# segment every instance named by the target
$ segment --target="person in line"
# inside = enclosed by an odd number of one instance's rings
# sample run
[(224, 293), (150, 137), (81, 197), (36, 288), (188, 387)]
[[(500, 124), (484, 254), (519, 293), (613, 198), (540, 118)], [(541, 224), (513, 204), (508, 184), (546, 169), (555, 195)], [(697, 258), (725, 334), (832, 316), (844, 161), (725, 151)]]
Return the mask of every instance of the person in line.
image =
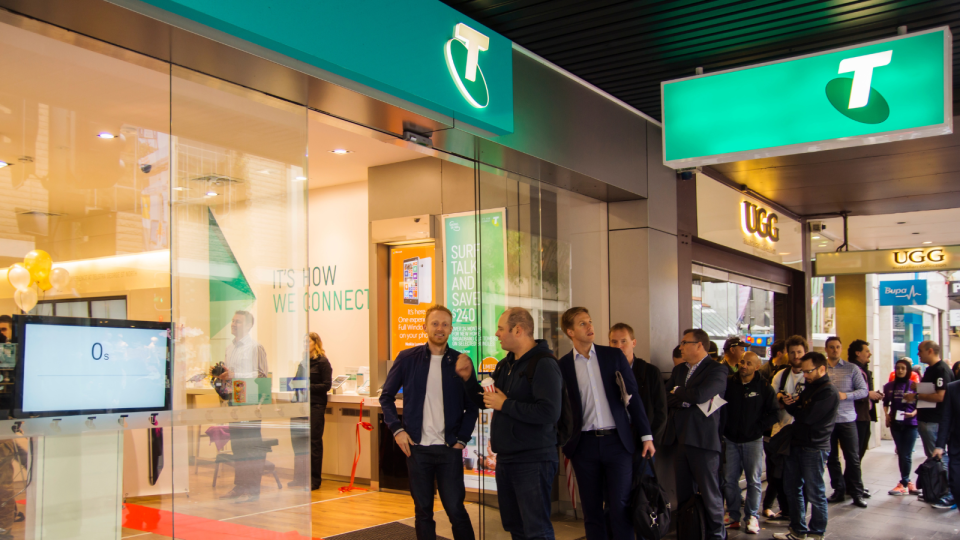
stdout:
[(668, 382), (668, 406), (671, 411), (664, 437), (664, 445), (677, 445), (674, 463), (677, 499), (681, 506), (699, 490), (706, 510), (704, 527), (706, 539), (720, 540), (726, 537), (723, 520), (724, 510), (719, 481), (721, 445), (720, 436), (720, 413), (713, 413), (708, 417), (698, 405), (711, 401), (716, 396), (723, 398), (726, 389), (728, 369), (721, 364), (708, 359), (709, 335), (701, 329), (690, 329), (684, 332), (680, 344), (684, 363), (675, 367)]
[(640, 399), (646, 413), (653, 435), (653, 440), (655, 445), (659, 444), (665, 429), (667, 414), (665, 386), (659, 368), (648, 362), (635, 356), (636, 339), (633, 328), (625, 323), (618, 323), (611, 327), (608, 338), (611, 346), (621, 350), (629, 362), (638, 386)]
[(953, 363), (952, 370), (953, 376), (955, 381), (960, 379), (960, 360), (957, 361)]
[[(910, 375), (909, 379), (913, 382), (918, 383), (920, 382), (920, 374), (913, 370), (911, 366)], [(897, 360), (904, 360), (908, 362), (912, 367), (913, 363), (912, 358), (903, 356)], [(889, 377), (888, 382), (892, 382), (896, 377), (896, 369), (890, 373)], [(954, 372), (955, 373), (954, 378), (956, 381), (956, 367), (960, 362), (956, 362)]]
[(728, 369), (730, 375), (734, 375), (738, 369), (742, 358), (745, 353), (746, 345), (739, 337), (730, 337), (725, 342), (723, 348), (723, 355), (721, 361)]
[[(943, 402), (948, 384), (953, 381), (953, 373), (947, 363), (940, 358), (940, 346), (936, 342), (928, 340), (920, 343), (918, 347), (918, 354), (921, 362), (928, 366), (922, 376), (921, 383), (931, 383), (935, 391), (930, 393), (906, 394), (903, 399), (908, 402), (924, 401), (930, 403), (934, 403), (936, 407), (918, 407), (918, 430), (925, 455), (929, 458), (933, 455), (943, 414)], [(933, 508), (948, 509), (954, 507), (955, 501), (952, 493), (949, 493), (939, 501), (932, 504)], [(942, 462), (943, 469), (949, 471), (949, 453), (943, 455)]]
[[(869, 368), (869, 364), (872, 354), (868, 342), (861, 340), (855, 340), (848, 348), (848, 361), (860, 369), (866, 383), (868, 392), (868, 397), (854, 401), (857, 416), (856, 421), (859, 445), (859, 457), (861, 465), (868, 449), (871, 432), (871, 423), (877, 421), (877, 414), (876, 405), (883, 397), (882, 393), (875, 391), (873, 372)], [(871, 497), (869, 490), (863, 488), (863, 495), (866, 499)]]
[[(843, 502), (849, 493), (855, 506), (866, 508), (859, 457), (859, 440), (856, 421), (857, 415), (854, 401), (868, 397), (868, 390), (861, 370), (855, 365), (841, 359), (842, 344), (838, 337), (832, 336), (826, 339), (825, 347), (828, 361), (827, 373), (839, 392), (840, 404), (830, 441), (830, 452), (827, 465), (830, 477), (831, 487), (835, 490), (828, 501), (832, 503)], [(846, 471), (842, 467), (840, 461), (840, 450), (842, 450)]]
[[(823, 476), (825, 462), (829, 453), (831, 437), (841, 401), (838, 390), (827, 373), (827, 358), (815, 351), (802, 356), (801, 370), (805, 379), (805, 386), (797, 398), (789, 395), (783, 399), (786, 409), (794, 418), (790, 452), (785, 461), (784, 483), (790, 500), (791, 518), (789, 532), (773, 534), (776, 540), (822, 540), (828, 524), (828, 507)], [(811, 518), (808, 526), (806, 518), (806, 506), (809, 502), (811, 506)]]
[[(960, 455), (960, 381), (954, 381), (947, 385), (943, 402), (943, 410), (933, 457), (944, 459), (948, 451), (953, 451), (955, 455)], [(949, 462), (950, 469), (948, 476), (951, 493), (954, 499), (960, 497), (960, 459), (955, 458)]]
[(0, 315), (0, 333), (4, 338), (6, 343), (13, 343), (13, 318), (9, 315), (3, 314), (5, 315)]
[[(674, 348), (672, 352), (672, 358), (674, 367), (684, 363), (680, 346)], [(664, 384), (666, 384), (667, 380), (664, 380)]]
[(718, 348), (715, 342), (711, 341), (709, 345), (707, 350), (709, 355), (711, 359), (717, 362), (720, 362), (720, 357)]
[[(228, 427), (235, 464), (234, 489), (219, 498), (239, 502), (255, 502), (259, 500), (261, 482), (266, 461), (266, 448), (263, 444), (260, 421), (231, 422)], [(219, 376), (231, 389), (235, 388), (234, 379), (267, 379), (269, 370), (266, 349), (250, 335), (255, 321), (254, 316), (249, 312), (241, 310), (235, 313), (231, 322), (231, 329), (234, 339), (227, 347), (224, 364), (224, 370)], [(233, 389), (230, 402), (230, 406), (241, 406), (245, 404), (236, 401), (237, 393)], [(258, 385), (246, 388), (247, 393), (258, 392)]]
[[(445, 306), (437, 304), (426, 310), (423, 328), (427, 336), (427, 343), (400, 352), (388, 374), (379, 400), (384, 414), (384, 420), (406, 458), (411, 492), (415, 508), (415, 530), (418, 540), (433, 540), (437, 539), (434, 515), (434, 488), (436, 484), (442, 505), (450, 521), (455, 540), (472, 540), (476, 537), (464, 504), (466, 492), (463, 480), (462, 450), (470, 440), (480, 409), (456, 377), (457, 363), (461, 360), (468, 363), (472, 374), (472, 361), (465, 355), (449, 347), (448, 340), (452, 330), (452, 313)], [(402, 389), (404, 396), (403, 419), (399, 417), (395, 402), (397, 393)]]
[(902, 358), (897, 361), (895, 368), (896, 378), (883, 387), (883, 402), (886, 419), (886, 425), (890, 427), (892, 437), (895, 445), (901, 479), (895, 488), (887, 493), (894, 496), (918, 495), (919, 491), (910, 479), (912, 467), (912, 457), (918, 435), (918, 425), (916, 403), (906, 403), (903, 398), (905, 394), (916, 392), (917, 383), (910, 380), (912, 363), (906, 358)]
[[(323, 444), (323, 435), (325, 424), (325, 412), (328, 399), (328, 393), (332, 385), (332, 366), (324, 351), (322, 341), (318, 334), (311, 332), (305, 339), (305, 358), (299, 365), (294, 379), (305, 381), (309, 385), (306, 390), (296, 390), (295, 395), (296, 402), (310, 402), (309, 431), (303, 426), (292, 426), (292, 443), (294, 450), (294, 479), (287, 485), (294, 488), (310, 486), (310, 490), (319, 490), (322, 482)], [(307, 424), (308, 418), (295, 418), (296, 423)]]
[(772, 383), (774, 376), (781, 370), (789, 367), (789, 358), (787, 354), (784, 340), (776, 340), (771, 347), (771, 357), (769, 361), (763, 364), (759, 372), (767, 381)]
[[(589, 312), (585, 307), (572, 307), (561, 316), (561, 328), (573, 344), (573, 350), (559, 359), (560, 369), (568, 391), (574, 422), (573, 436), (563, 447), (564, 454), (571, 460), (579, 486), (587, 540), (632, 540), (635, 536), (628, 508), (633, 474), (633, 453), (638, 450), (634, 441), (636, 433), (642, 440), (642, 457), (652, 457), (654, 450), (653, 436), (642, 399), (630, 399), (628, 405), (623, 402), (620, 384), (627, 395), (636, 396), (639, 392), (633, 373), (625, 355), (617, 348), (594, 345), (595, 332)], [(604, 501), (609, 512), (609, 532), (604, 509)]]
[[(770, 521), (785, 523), (790, 521), (789, 502), (783, 482), (784, 461), (779, 452), (780, 444), (789, 444), (789, 440), (783, 441), (784, 437), (776, 438), (777, 434), (785, 427), (793, 423), (794, 418), (786, 409), (784, 400), (787, 396), (798, 397), (804, 386), (805, 379), (801, 370), (802, 357), (806, 354), (808, 347), (807, 341), (801, 336), (795, 335), (788, 338), (785, 343), (790, 368), (781, 370), (773, 377), (772, 386), (776, 394), (779, 409), (777, 422), (773, 427), (766, 441), (765, 449), (768, 488), (763, 501), (763, 515)], [(779, 513), (772, 512), (772, 504), (775, 499), (779, 505)]]
[[(457, 364), (457, 373), (464, 381), (467, 393), (479, 406), (493, 410), (490, 439), (493, 452), (497, 455), (496, 477), (501, 524), (516, 539), (554, 539), (554, 531), (550, 519), (553, 482), (558, 470), (557, 433), (556, 423), (560, 418), (563, 383), (560, 367), (546, 341), (534, 339), (534, 321), (529, 311), (522, 308), (510, 308), (498, 320), (496, 335), (502, 349), (509, 353), (498, 364), (493, 375), (495, 391), (485, 393), (474, 375), (471, 360), (461, 357)], [(536, 366), (529, 380), (526, 371), (533, 362)]]
[(741, 507), (743, 501), (738, 481), (742, 472), (747, 482), (747, 496), (744, 511), (747, 534), (758, 534), (760, 530), (758, 518), (761, 494), (761, 471), (763, 455), (762, 435), (778, 421), (778, 408), (773, 388), (758, 372), (761, 360), (754, 352), (746, 352), (741, 360), (737, 373), (729, 378), (725, 394), (727, 419), (724, 429), (726, 444), (725, 490), (724, 497), (728, 511), (725, 521), (730, 529), (739, 529), (741, 525)]

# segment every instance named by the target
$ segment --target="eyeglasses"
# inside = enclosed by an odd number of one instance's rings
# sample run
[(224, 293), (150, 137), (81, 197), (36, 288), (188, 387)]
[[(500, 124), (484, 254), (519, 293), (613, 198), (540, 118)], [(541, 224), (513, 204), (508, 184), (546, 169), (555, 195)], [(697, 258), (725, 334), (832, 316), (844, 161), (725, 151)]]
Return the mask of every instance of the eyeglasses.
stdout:
[(689, 344), (693, 344), (700, 343), (699, 341), (681, 341), (679, 344), (680, 347), (684, 347), (682, 346)]
[(814, 369), (806, 370), (801, 370), (803, 374), (810, 374), (816, 371), (817, 371), (818, 368), (812, 368)]

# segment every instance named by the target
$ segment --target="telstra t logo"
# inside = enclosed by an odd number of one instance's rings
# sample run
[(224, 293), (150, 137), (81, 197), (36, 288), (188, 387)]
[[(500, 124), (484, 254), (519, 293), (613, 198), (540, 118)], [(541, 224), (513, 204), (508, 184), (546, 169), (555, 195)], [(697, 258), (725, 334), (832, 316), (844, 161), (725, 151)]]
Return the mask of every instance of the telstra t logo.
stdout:
[(454, 38), (449, 40), (445, 46), (445, 55), (448, 68), (453, 79), (458, 89), (463, 96), (474, 108), (485, 108), (489, 103), (489, 93), (483, 72), (478, 63), (480, 52), (488, 50), (490, 38), (462, 23), (455, 26)]
[(871, 87), (874, 69), (887, 65), (891, 62), (893, 50), (844, 59), (840, 62), (838, 74), (853, 73), (853, 78), (843, 77), (832, 79), (826, 86), (826, 95), (831, 104), (842, 114), (855, 121), (868, 124), (880, 124), (889, 117), (890, 110), (887, 101), (877, 90)]

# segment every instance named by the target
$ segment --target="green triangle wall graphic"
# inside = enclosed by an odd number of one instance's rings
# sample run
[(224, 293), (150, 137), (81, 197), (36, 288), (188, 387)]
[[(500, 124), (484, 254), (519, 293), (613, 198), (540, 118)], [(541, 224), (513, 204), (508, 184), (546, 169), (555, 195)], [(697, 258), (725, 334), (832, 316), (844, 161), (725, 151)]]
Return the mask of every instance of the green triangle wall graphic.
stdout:
[(256, 298), (212, 211), (208, 208), (208, 222), (209, 232), (208, 249), (209, 271), (210, 327), (210, 336), (214, 337), (230, 324), (235, 311), (245, 309), (254, 304)]

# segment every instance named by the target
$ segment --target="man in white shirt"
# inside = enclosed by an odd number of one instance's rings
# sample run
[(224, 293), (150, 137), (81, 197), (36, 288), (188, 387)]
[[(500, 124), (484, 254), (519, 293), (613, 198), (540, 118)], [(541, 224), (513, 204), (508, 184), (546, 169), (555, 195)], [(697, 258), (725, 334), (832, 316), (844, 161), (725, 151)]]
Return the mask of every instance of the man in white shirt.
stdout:
[[(418, 540), (436, 540), (434, 514), (434, 484), (439, 492), (441, 502), (450, 521), (454, 540), (474, 540), (475, 536), (469, 516), (464, 506), (465, 496), (462, 451), (471, 438), (480, 409), (467, 394), (465, 386), (457, 375), (456, 364), (459, 359), (471, 359), (446, 345), (452, 330), (452, 313), (443, 305), (434, 305), (425, 314), (424, 330), (427, 335), (428, 343), (400, 352), (387, 376), (380, 398), (384, 419), (402, 452), (406, 455), (411, 494), (415, 505), (415, 529)], [(399, 418), (395, 396), (403, 388), (403, 419)]]
[[(628, 510), (630, 490), (633, 477), (633, 453), (638, 450), (637, 437), (644, 457), (652, 457), (655, 452), (652, 433), (631, 367), (622, 351), (616, 348), (595, 345), (592, 320), (586, 308), (576, 307), (566, 310), (561, 319), (561, 327), (575, 348), (560, 359), (560, 369), (568, 392), (575, 425), (574, 434), (563, 448), (564, 453), (572, 462), (579, 487), (587, 540), (633, 540), (635, 536)], [(609, 512), (609, 532), (602, 505), (606, 500)]]
[[(234, 339), (227, 347), (224, 364), (226, 370), (219, 376), (230, 390), (230, 405), (241, 405), (251, 402), (244, 398), (251, 393), (258, 395), (258, 384), (249, 385), (246, 381), (235, 381), (243, 384), (243, 390), (234, 381), (238, 379), (249, 379), (266, 378), (269, 371), (266, 352), (263, 346), (250, 336), (254, 323), (254, 316), (246, 311), (237, 311), (231, 322), (231, 329)], [(235, 480), (235, 488), (220, 498), (242, 502), (254, 502), (259, 500), (260, 486), (266, 459), (266, 450), (262, 442), (260, 421), (255, 421), (229, 423), (228, 427), (231, 440), (231, 447), (234, 458)], [(259, 395), (252, 403), (260, 403)]]
[[(800, 367), (802, 362), (801, 358), (805, 355), (808, 347), (806, 340), (802, 336), (794, 335), (787, 339), (784, 345), (787, 354), (789, 368), (780, 370), (774, 377), (772, 385), (775, 392), (779, 409), (778, 414), (779, 420), (772, 428), (770, 437), (766, 437), (764, 449), (766, 458), (767, 481), (768, 485), (763, 501), (763, 515), (769, 520), (789, 523), (788, 501), (784, 488), (782, 476), (778, 476), (776, 472), (782, 472), (782, 460), (775, 448), (770, 445), (770, 438), (774, 436), (784, 427), (792, 423), (794, 419), (784, 408), (783, 397), (788, 396), (798, 397), (805, 383), (805, 379)], [(778, 502), (780, 509), (780, 513), (774, 513), (771, 507), (775, 497)]]

